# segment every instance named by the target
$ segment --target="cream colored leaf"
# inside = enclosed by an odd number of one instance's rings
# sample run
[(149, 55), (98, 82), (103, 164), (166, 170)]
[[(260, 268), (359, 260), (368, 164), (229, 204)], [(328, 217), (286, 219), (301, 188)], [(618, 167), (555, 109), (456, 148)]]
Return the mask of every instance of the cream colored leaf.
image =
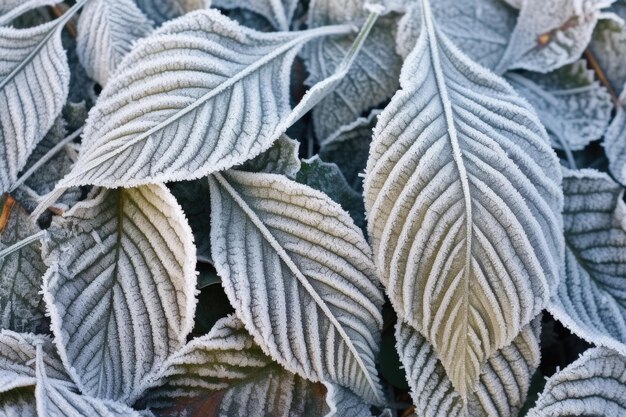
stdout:
[(379, 273), (395, 310), (431, 343), (454, 386), (465, 399), (476, 389), (481, 367), (496, 351), (510, 344), (520, 331), (545, 307), (558, 282), (563, 251), (561, 174), (557, 158), (550, 148), (547, 134), (525, 100), (521, 99), (503, 79), (479, 66), (462, 54), (434, 23), (428, 1), (422, 1), (420, 32), (415, 48), (405, 61), (400, 81), (402, 87), (378, 118), (366, 171), (364, 193), (369, 232)]

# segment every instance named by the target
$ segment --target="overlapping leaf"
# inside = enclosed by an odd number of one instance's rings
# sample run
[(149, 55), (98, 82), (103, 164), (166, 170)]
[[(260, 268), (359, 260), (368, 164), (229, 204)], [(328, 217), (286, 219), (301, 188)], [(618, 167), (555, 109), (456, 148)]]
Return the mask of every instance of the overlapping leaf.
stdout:
[(90, 184), (112, 187), (192, 179), (239, 164), (267, 149), (288, 126), (286, 119), (290, 111), (288, 89), (290, 67), (296, 53), (305, 42), (315, 37), (348, 32), (350, 27), (341, 26), (319, 28), (310, 31), (266, 34), (242, 27), (213, 10), (194, 12), (167, 24), (137, 44), (104, 89), (97, 104), (91, 112), (84, 133), (84, 149), (74, 169), (58, 186), (62, 187)]
[(519, 73), (508, 73), (506, 77), (520, 95), (527, 99), (535, 109), (541, 121), (548, 131), (552, 140), (552, 146), (560, 149), (575, 150), (581, 150), (592, 141), (600, 139), (607, 128), (610, 121), (613, 106), (610, 94), (595, 78), (593, 71), (587, 69), (585, 61), (581, 60), (575, 63), (564, 67), (545, 75), (527, 72)]
[[(46, 268), (41, 257), (41, 246), (38, 241), (10, 254), (0, 260), (0, 328), (23, 332), (34, 332), (38, 333), (47, 332), (49, 328), (48, 320), (44, 317), (45, 313), (45, 307), (40, 293), (41, 285), (41, 280)], [(9, 196), (5, 196), (0, 200), (2, 204), (0, 220), (0, 248), (3, 249), (38, 232), (39, 228), (33, 224), (28, 214), (21, 205)]]
[[(321, 141), (334, 133), (341, 127), (354, 121), (364, 112), (388, 99), (398, 88), (398, 76), (401, 64), (401, 59), (390, 46), (394, 44), (395, 30), (395, 15), (381, 17), (364, 43), (361, 51), (345, 77), (329, 96), (320, 102), (313, 111), (313, 120), (317, 136)], [(310, 75), (306, 82), (311, 85), (332, 74), (350, 49), (355, 35), (350, 36), (321, 38), (307, 45), (302, 54)], [(361, 24), (367, 16), (364, 0), (354, 0), (339, 2), (332, 0), (313, 0), (309, 8), (309, 27), (320, 27), (324, 25), (351, 22)]]
[(163, 361), (181, 347), (192, 327), (195, 304), (195, 249), (190, 229), (178, 204), (162, 184), (133, 189), (95, 190), (89, 199), (76, 205), (59, 219), (55, 219), (44, 247), (44, 256), (49, 268), (44, 278), (44, 296), (50, 312), (56, 344), (69, 372), (83, 393), (97, 397), (122, 401), (132, 405), (160, 372)]
[(188, 12), (209, 8), (211, 5), (211, 0), (135, 0), (137, 5), (155, 24), (160, 25), (166, 21), (172, 19), (179, 17)]
[(211, 186), (212, 236), (213, 258), (227, 294), (238, 315), (264, 351), (288, 369), (314, 381), (322, 380), (331, 381), (350, 388), (370, 402), (381, 402), (382, 396), (375, 368), (375, 360), (380, 338), (382, 294), (377, 286), (370, 250), (362, 235), (347, 213), (322, 193), (291, 181), (283, 176), (231, 171), (208, 178)]
[(606, 174), (593, 170), (572, 171), (567, 170), (564, 177), (563, 185), (565, 197), (564, 218), (566, 248), (565, 265), (565, 275), (550, 306), (551, 313), (579, 336), (594, 344), (610, 347), (626, 356), (626, 223), (623, 218), (626, 214), (626, 206), (623, 201), (623, 189)]
[(563, 246), (560, 212), (562, 205), (560, 168), (544, 129), (525, 101), (503, 80), (466, 58), (435, 25), (428, 2), (423, 1), (421, 13), (420, 35), (415, 48), (405, 61), (400, 81), (402, 87), (380, 116), (375, 130), (365, 178), (365, 203), (368, 214), (368, 226), (378, 268), (392, 303), (400, 316), (422, 333), (433, 346), (455, 388), (465, 399), (474, 390), (483, 364), (498, 350), (510, 344), (524, 326), (544, 308), (558, 282)]
[[(329, 383), (325, 384), (327, 392), (325, 400), (323, 385), (310, 382), (283, 369), (264, 354), (246, 331), (242, 323), (232, 315), (219, 321), (208, 335), (193, 340), (167, 362), (163, 386), (153, 390), (147, 398), (147, 403), (160, 408), (175, 398), (178, 404), (167, 409), (169, 413), (196, 410), (200, 412), (204, 404), (213, 404), (218, 415), (231, 417), (302, 416), (319, 417), (323, 416), (362, 417), (370, 416), (368, 407), (348, 390)], [(180, 401), (181, 397), (192, 399)]]
[(442, 416), (453, 417), (515, 417), (525, 401), (532, 376), (539, 364), (540, 358), (539, 342), (540, 322), (539, 318), (523, 328), (510, 345), (504, 347), (496, 352), (480, 370), (480, 378), (476, 392), (470, 395), (465, 403), (455, 390), (442, 365), (428, 341), (407, 323), (396, 324), (397, 349), (405, 370), (417, 414), (423, 417), (438, 417)]
[(592, 40), (589, 46), (591, 52), (609, 81), (614, 91), (618, 93), (622, 90), (626, 82), (626, 69), (623, 64), (623, 58), (626, 53), (626, 32), (623, 19), (626, 19), (626, 2), (619, 0), (614, 2), (607, 12), (615, 14), (605, 16), (606, 18), (598, 22), (594, 31)]
[(299, 142), (290, 138), (285, 135), (281, 135), (273, 144), (269, 149), (251, 160), (247, 161), (237, 169), (252, 172), (264, 172), (269, 173), (282, 174), (293, 178), (301, 168), (301, 163), (298, 156), (299, 148)]
[(523, 69), (545, 73), (575, 61), (580, 57), (590, 40), (602, 8), (609, 6), (614, 0), (596, 0), (582, 1), (560, 0), (526, 0), (520, 3), (520, 11), (515, 28), (511, 35), (506, 51), (497, 67), (496, 72), (501, 73), (508, 69)]
[[(70, 73), (65, 52), (62, 46), (60, 32), (66, 22), (85, 0), (81, 0), (63, 16), (58, 19), (32, 28), (22, 29), (0, 26), (0, 106), (3, 110), (0, 117), (0, 192), (5, 192), (17, 178), (17, 174), (24, 166), (31, 152), (52, 126), (67, 97)], [(37, 3), (29, 2), (30, 7), (38, 7)]]
[(263, 16), (278, 30), (283, 31), (288, 31), (295, 11), (298, 4), (298, 0), (258, 0), (254, 1), (244, 0), (213, 0), (213, 6), (226, 9), (241, 8), (247, 9)]
[(528, 412), (527, 417), (557, 417), (580, 416), (620, 416), (626, 414), (626, 357), (606, 348), (594, 348), (587, 351), (576, 361), (550, 378), (547, 383), (544, 390), (533, 409)]
[(152, 30), (152, 24), (132, 0), (91, 0), (85, 6), (80, 18), (78, 26), (77, 50), (79, 58), (88, 75), (102, 85), (105, 85), (123, 58), (130, 50), (137, 40), (148, 35)]

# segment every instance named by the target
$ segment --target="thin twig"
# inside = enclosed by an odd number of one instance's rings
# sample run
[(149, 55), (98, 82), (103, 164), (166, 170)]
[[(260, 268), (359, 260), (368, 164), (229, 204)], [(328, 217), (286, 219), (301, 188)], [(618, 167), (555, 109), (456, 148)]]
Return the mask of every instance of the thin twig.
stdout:
[(16, 201), (13, 198), (13, 197), (7, 194), (4, 202), (0, 216), (0, 232), (4, 231), (5, 228), (8, 222), (9, 217), (13, 207)]
[[(62, 5), (65, 7), (61, 7), (60, 5), (52, 5), (54, 6), (49, 6), (49, 8), (54, 17), (57, 18), (61, 16), (67, 11), (68, 7), (66, 5)], [(72, 38), (76, 39), (77, 35), (76, 27), (72, 21), (73, 20), (69, 20), (66, 24), (66, 28), (68, 32)]]
[(584, 52), (584, 57), (587, 61), (594, 72), (596, 76), (602, 85), (606, 88), (610, 95), (615, 106), (618, 107), (620, 106), (619, 98), (609, 81), (604, 72), (591, 51), (588, 47)]
[(2, 259), (8, 255), (19, 250), (20, 249), (31, 244), (39, 239), (46, 234), (46, 230), (42, 230), (24, 239), (19, 241), (12, 245), (0, 251), (0, 259)]

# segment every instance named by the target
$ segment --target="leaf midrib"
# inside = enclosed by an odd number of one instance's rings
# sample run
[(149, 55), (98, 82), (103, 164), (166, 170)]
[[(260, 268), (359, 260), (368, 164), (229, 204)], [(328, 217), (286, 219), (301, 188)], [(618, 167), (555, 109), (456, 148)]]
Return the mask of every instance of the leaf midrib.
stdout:
[(369, 384), (375, 398), (380, 401), (376, 386), (372, 380), (367, 369), (354, 345), (349, 337), (326, 303), (310, 284), (289, 255), (267, 228), (263, 222), (239, 194), (220, 173), (211, 174), (217, 181), (229, 194), (237, 204), (259, 230), (261, 234), (277, 253), (281, 259), (288, 267), (325, 315), (330, 321), (348, 347), (353, 356), (357, 362)]
[[(464, 197), (466, 218), (466, 248), (465, 265), (463, 275), (463, 281), (464, 287), (462, 293), (463, 300), (462, 304), (463, 314), (461, 337), (467, 342), (470, 309), (469, 304), (469, 287), (472, 251), (472, 214), (470, 189), (467, 177), (467, 172), (463, 161), (451, 104), (448, 94), (444, 73), (440, 59), (437, 41), (429, 0), (422, 0), (423, 18), (428, 35), (428, 44), (430, 51), (432, 67), (444, 114), (453, 155), (459, 176)], [(466, 363), (468, 350), (467, 343), (465, 343), (462, 370), (467, 371)], [(463, 398), (467, 397), (466, 379), (463, 377), (461, 394)]]

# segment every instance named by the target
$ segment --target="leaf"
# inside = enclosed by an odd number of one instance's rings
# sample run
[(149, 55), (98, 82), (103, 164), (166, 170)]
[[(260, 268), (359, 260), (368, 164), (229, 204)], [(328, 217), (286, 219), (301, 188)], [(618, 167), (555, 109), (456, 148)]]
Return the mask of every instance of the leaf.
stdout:
[(257, 0), (252, 2), (248, 0), (213, 0), (213, 7), (228, 9), (241, 8), (249, 10), (258, 14), (264, 17), (279, 31), (289, 31), (290, 25), (295, 11), (298, 4), (298, 0)]
[[(45, 316), (45, 307), (40, 293), (41, 283), (41, 278), (46, 269), (41, 257), (41, 248), (38, 241), (22, 248), (0, 259), (0, 328), (23, 332), (33, 332), (40, 333), (47, 332), (49, 328), (49, 323)], [(33, 224), (28, 214), (21, 205), (11, 197), (6, 195), (1, 199), (2, 207), (0, 238), (0, 250), (8, 247), (38, 232), (39, 228)]]
[[(461, 51), (473, 60), (485, 67), (494, 70), (502, 60), (517, 21), (517, 11), (509, 6), (502, 0), (467, 0), (462, 2), (451, 0), (433, 1), (432, 8), (433, 14), (440, 29)], [(414, 19), (413, 26), (419, 22), (419, 15), (415, 15), (415, 7), (404, 19)], [(419, 32), (415, 31), (413, 42), (404, 47), (406, 56), (411, 51)]]
[[(30, 212), (36, 207), (40, 199), (54, 189), (58, 181), (70, 171), (78, 154), (71, 144), (67, 144), (46, 163), (38, 168), (24, 183), (12, 192), (16, 199)], [(31, 154), (21, 174), (20, 178), (51, 150), (59, 143), (65, 139), (67, 133), (63, 118), (59, 117), (53, 126)], [(57, 206), (69, 207), (78, 201), (82, 196), (81, 189), (73, 188), (64, 194), (57, 202)]]
[(340, 204), (343, 209), (348, 212), (357, 226), (362, 229), (365, 229), (365, 211), (362, 198), (360, 194), (350, 187), (340, 170), (337, 164), (324, 162), (317, 155), (312, 158), (303, 161), (302, 166), (296, 177), (297, 182), (307, 185), (312, 188), (321, 191), (328, 196), (335, 202)]
[(550, 378), (535, 407), (528, 413), (527, 417), (564, 417), (573, 415), (584, 416), (618, 416), (626, 412), (626, 360), (624, 356), (605, 348), (594, 348), (588, 350), (577, 360)]
[(283, 134), (274, 142), (270, 148), (256, 157), (246, 162), (237, 169), (252, 172), (262, 172), (280, 174), (293, 178), (300, 171), (301, 163), (298, 155), (300, 143), (296, 140), (290, 139), (287, 135)]
[[(35, 366), (35, 362), (37, 355), (37, 345), (41, 348), (41, 360), (45, 365), (49, 379), (57, 381), (56, 383), (68, 386), (73, 386), (55, 349), (51, 338), (44, 335), (37, 335), (29, 333), (19, 333), (3, 329), (0, 333), (0, 374), (4, 380), (7, 376), (15, 379), (19, 378), (21, 379), (28, 378), (34, 386), (37, 377)], [(6, 386), (0, 391), (6, 391)]]
[[(345, 32), (350, 29), (342, 26), (327, 27), (301, 32), (264, 34), (242, 27), (212, 9), (189, 14), (165, 25), (147, 38), (140, 41), (122, 63), (102, 92), (98, 103), (92, 110), (85, 129), (82, 153), (72, 172), (61, 181), (58, 188), (90, 184), (113, 188), (119, 186), (129, 187), (143, 184), (194, 179), (237, 165), (267, 149), (287, 129), (290, 110), (288, 92), (289, 70), (296, 53), (305, 42), (316, 37)], [(193, 44), (195, 52), (190, 54), (189, 49)]]
[(176, 18), (181, 16), (188, 12), (209, 8), (211, 5), (211, 0), (135, 0), (138, 7), (158, 26), (168, 20)]
[(363, 180), (362, 175), (365, 170), (369, 153), (369, 149), (372, 138), (372, 131), (376, 123), (377, 117), (381, 112), (376, 110), (371, 112), (367, 118), (363, 117), (358, 119), (352, 123), (341, 128), (334, 134), (330, 136), (320, 144), (319, 157), (325, 161), (337, 164), (352, 188), (362, 194), (363, 186)]
[(397, 349), (406, 372), (407, 380), (411, 389), (411, 396), (416, 407), (416, 414), (425, 417), (437, 417), (441, 416), (458, 417), (466, 416), (515, 417), (524, 403), (529, 389), (532, 376), (540, 362), (539, 336), (540, 332), (540, 317), (523, 328), (510, 345), (504, 347), (495, 352), (481, 368), (476, 392), (469, 395), (466, 402), (455, 390), (441, 363), (437, 358), (432, 346), (422, 335), (406, 323), (397, 323), (396, 328)]
[(560, 167), (543, 128), (525, 101), (503, 80), (465, 57), (434, 24), (428, 1), (424, 1), (421, 16), (421, 32), (415, 48), (405, 61), (400, 81), (402, 87), (378, 118), (366, 171), (364, 193), (370, 239), (381, 279), (398, 315), (423, 334), (435, 350), (455, 388), (464, 399), (475, 389), (481, 367), (496, 351), (509, 344), (525, 325), (543, 309), (558, 282), (563, 246), (560, 212), (562, 203)]
[(29, 387), (27, 388), (15, 389), (7, 393), (0, 393), (0, 416), (5, 417), (37, 417), (36, 407), (32, 399), (34, 396), (34, 387)]
[(37, 8), (56, 4), (62, 2), (62, 0), (3, 0), (3, 2), (0, 6), (0, 26), (9, 25), (16, 18), (24, 13)]
[(609, 161), (609, 171), (616, 180), (622, 184), (626, 184), (626, 87), (620, 97), (615, 115), (605, 134), (603, 144), (606, 156)]
[(614, 91), (619, 93), (623, 88), (626, 83), (626, 71), (623, 65), (623, 58), (626, 53), (626, 32), (623, 19), (626, 19), (626, 4), (622, 1), (615, 1), (607, 11), (616, 14), (611, 18), (603, 19), (598, 22), (594, 31), (592, 41), (588, 47), (609, 81)]
[(360, 231), (345, 212), (324, 194), (279, 175), (229, 171), (209, 177), (211, 192), (212, 228), (211, 233), (213, 257), (227, 295), (238, 315), (263, 351), (289, 370), (313, 381), (331, 381), (350, 388), (369, 402), (381, 403), (382, 396), (375, 368), (375, 361), (380, 339), (382, 295), (377, 285), (370, 250)]
[(579, 58), (590, 41), (593, 31), (598, 20), (600, 9), (611, 4), (614, 0), (594, 0), (584, 1), (558, 0), (526, 0), (521, 3), (521, 7), (516, 26), (509, 40), (507, 49), (496, 70), (497, 73), (502, 73), (507, 69), (524, 69), (544, 73), (548, 72), (575, 61)]
[(95, 189), (88, 200), (78, 203), (61, 218), (55, 218), (43, 249), (45, 261), (49, 268), (44, 277), (44, 295), (50, 314), (57, 347), (66, 366), (82, 393), (104, 399), (118, 400), (131, 405), (139, 397), (160, 371), (163, 361), (183, 345), (192, 327), (195, 304), (195, 249), (191, 232), (180, 207), (162, 184), (132, 189)]
[[(393, 47), (395, 38), (395, 15), (381, 17), (373, 28), (345, 77), (333, 90), (313, 111), (313, 120), (317, 137), (322, 141), (341, 127), (354, 121), (364, 112), (388, 99), (397, 90), (401, 59), (395, 52)], [(306, 82), (310, 86), (334, 73), (348, 52), (354, 39), (354, 35), (346, 35), (341, 37), (326, 37), (317, 39), (306, 46), (301, 54), (310, 74)], [(332, 24), (363, 21), (368, 13), (364, 8), (365, 0), (353, 0), (341, 2), (334, 0), (313, 0), (309, 8), (308, 26), (312, 28)]]
[(363, 417), (371, 416), (368, 407), (347, 389), (328, 383), (324, 384), (328, 392), (324, 400), (324, 388), (319, 384), (310, 382), (283, 369), (266, 356), (246, 331), (242, 323), (232, 315), (219, 321), (209, 334), (193, 340), (168, 361), (164, 386), (154, 389), (148, 397), (148, 404), (160, 408), (174, 399), (175, 405), (165, 410), (182, 412), (181, 408), (193, 415), (215, 415), (232, 417), (299, 416), (304, 415), (312, 417), (322, 416)]
[(38, 143), (53, 125), (67, 97), (70, 74), (66, 56), (62, 46), (60, 32), (64, 25), (85, 0), (81, 0), (60, 18), (32, 28), (20, 29), (0, 26), (0, 104), (0, 108), (4, 109), (0, 118), (0, 193), (6, 192), (15, 181), (18, 173), (25, 165), (28, 157)]
[(91, 0), (85, 6), (78, 24), (77, 50), (80, 61), (86, 70), (88, 75), (100, 84), (105, 85), (126, 54), (130, 51), (133, 45), (137, 40), (146, 36), (152, 31), (152, 24), (132, 0)]
[(567, 149), (571, 151), (581, 150), (592, 141), (600, 139), (607, 128), (610, 121), (613, 107), (611, 97), (607, 90), (595, 79), (593, 71), (587, 69), (585, 60), (580, 60), (572, 64), (568, 65), (547, 74), (540, 74), (527, 72), (519, 73), (508, 72), (506, 78), (521, 96), (527, 99), (534, 108), (542, 123), (546, 128), (551, 138), (552, 146), (559, 149)]
[(564, 217), (566, 250), (565, 259), (565, 274), (559, 286), (557, 295), (553, 299), (549, 308), (552, 315), (580, 337), (594, 344), (611, 348), (626, 355), (626, 226), (624, 219), (626, 212), (626, 206), (623, 200), (623, 189), (606, 174), (593, 170), (570, 171), (565, 170), (563, 186), (565, 197)]

